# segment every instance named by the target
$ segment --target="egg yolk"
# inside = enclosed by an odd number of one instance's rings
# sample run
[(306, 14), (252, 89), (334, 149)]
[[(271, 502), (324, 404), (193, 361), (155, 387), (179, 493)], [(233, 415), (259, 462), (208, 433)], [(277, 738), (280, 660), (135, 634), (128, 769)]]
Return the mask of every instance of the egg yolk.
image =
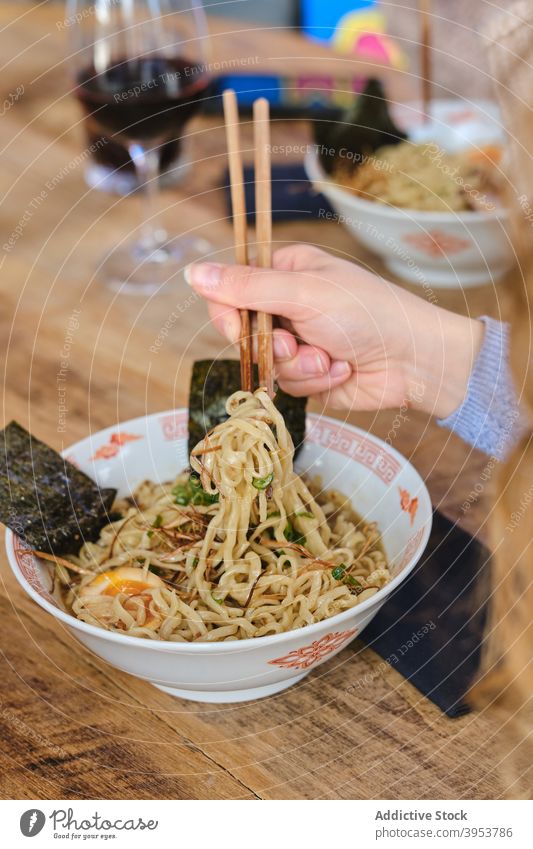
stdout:
[(114, 596), (121, 593), (131, 596), (139, 595), (147, 590), (164, 586), (163, 581), (156, 575), (150, 572), (142, 574), (140, 569), (132, 567), (119, 567), (114, 569), (103, 572), (81, 590), (80, 595), (103, 595)]

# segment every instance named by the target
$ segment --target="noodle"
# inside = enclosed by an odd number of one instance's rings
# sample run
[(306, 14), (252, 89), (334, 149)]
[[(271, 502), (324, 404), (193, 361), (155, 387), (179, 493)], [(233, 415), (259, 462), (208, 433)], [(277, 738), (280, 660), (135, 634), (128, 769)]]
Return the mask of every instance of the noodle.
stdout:
[(142, 483), (131, 498), (115, 504), (122, 517), (104, 527), (97, 543), (86, 543), (71, 563), (92, 573), (65, 578), (64, 568), (56, 576), (65, 586), (64, 598), (68, 609), (84, 622), (139, 637), (176, 641), (222, 641), (276, 634), (317, 622), (348, 609), (375, 593), (391, 579), (376, 524), (360, 521), (343, 495), (334, 491), (322, 492), (318, 479), (307, 484), (293, 470), (293, 443), (281, 416), (263, 389), (253, 393), (237, 392), (227, 400), (228, 419), (213, 429), (191, 454), (192, 475), (183, 473), (171, 484)]
[(435, 144), (417, 145), (406, 141), (397, 145), (381, 147), (354, 169), (350, 169), (341, 160), (333, 176), (335, 180), (341, 187), (366, 200), (397, 207), (423, 211), (439, 211), (443, 212), (477, 210), (492, 211), (499, 202), (502, 190), (495, 163), (502, 151), (487, 148), (486, 152), (475, 150), (465, 150), (454, 154), (446, 153)]

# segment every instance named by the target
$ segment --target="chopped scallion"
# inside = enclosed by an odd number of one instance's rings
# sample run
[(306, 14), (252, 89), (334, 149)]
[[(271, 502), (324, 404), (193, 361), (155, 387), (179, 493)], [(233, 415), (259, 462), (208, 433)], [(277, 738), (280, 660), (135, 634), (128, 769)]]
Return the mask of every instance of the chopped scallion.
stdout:
[(350, 586), (358, 587), (362, 587), (362, 584), (357, 579), (350, 575), (347, 575), (344, 580), (344, 583)]
[(284, 530), (284, 535), (287, 541), (291, 542), (296, 544), (305, 545), (306, 541), (305, 536), (301, 534), (293, 527), (292, 523), (288, 520)]
[(268, 488), (272, 482), (274, 477), (273, 473), (272, 473), (262, 478), (253, 478), (252, 485), (258, 490), (262, 491)]
[(204, 491), (199, 480), (194, 482), (193, 483), (190, 478), (187, 484), (178, 484), (171, 490), (175, 498), (175, 502), (179, 505), (184, 506), (191, 504), (197, 506), (208, 506), (219, 501), (219, 497), (218, 493), (211, 494)]

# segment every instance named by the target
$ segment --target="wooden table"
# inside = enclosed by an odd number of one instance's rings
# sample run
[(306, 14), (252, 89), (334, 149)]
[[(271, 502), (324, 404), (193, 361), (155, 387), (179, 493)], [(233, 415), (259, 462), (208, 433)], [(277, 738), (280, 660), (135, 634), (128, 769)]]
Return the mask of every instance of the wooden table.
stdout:
[[(374, 652), (346, 650), (288, 692), (265, 701), (236, 706), (207, 706), (175, 699), (98, 661), (19, 589), (2, 554), (1, 630), (4, 656), (1, 680), (0, 722), (2, 738), (0, 777), (3, 798), (494, 798), (504, 791), (493, 753), (496, 725), (489, 715), (471, 715), (452, 722), (391, 668), (382, 669)], [(3, 365), (5, 421), (15, 418), (58, 449), (95, 430), (120, 420), (186, 403), (191, 361), (219, 353), (221, 340), (208, 324), (204, 304), (190, 301), (190, 292), (182, 280), (152, 299), (116, 295), (98, 285), (93, 275), (102, 250), (137, 227), (137, 203), (86, 189), (80, 157), (83, 146), (77, 107), (67, 92), (61, 6), (32, 7), (19, 2), (0, 4), (1, 100), (24, 84), (24, 94), (0, 119), (0, 174), (2, 243), (24, 217), (21, 235), (11, 252), (0, 251), (0, 328)], [(182, 187), (164, 190), (162, 200), (169, 227), (207, 237), (215, 258), (229, 257), (232, 237), (219, 180), (225, 161), (221, 121), (201, 119), (189, 128), (194, 140), (195, 169)], [(463, 517), (461, 507), (479, 480), (486, 461), (424, 418), (410, 413), (394, 441), (426, 477), (435, 503), (451, 517), (461, 517), (470, 529), (483, 529), (484, 503), (475, 503)], [(352, 67), (290, 33), (263, 32), (221, 21), (212, 23), (216, 55), (257, 55), (260, 67), (297, 71), (312, 62), (313, 70)], [(340, 225), (323, 222), (275, 225), (275, 242), (309, 241), (374, 266)], [(489, 288), (439, 294), (440, 305), (475, 314), (497, 310)], [(56, 378), (71, 314), (80, 311), (69, 351), (65, 432), (60, 432)], [(304, 124), (276, 122), (272, 141), (281, 144), (309, 138)], [(374, 416), (354, 416), (354, 421), (385, 437), (396, 413), (390, 411)], [(168, 318), (177, 311), (179, 319), (156, 355), (149, 351)], [(412, 77), (398, 74), (388, 80), (396, 99), (412, 90)], [(346, 689), (374, 669), (372, 687)]]

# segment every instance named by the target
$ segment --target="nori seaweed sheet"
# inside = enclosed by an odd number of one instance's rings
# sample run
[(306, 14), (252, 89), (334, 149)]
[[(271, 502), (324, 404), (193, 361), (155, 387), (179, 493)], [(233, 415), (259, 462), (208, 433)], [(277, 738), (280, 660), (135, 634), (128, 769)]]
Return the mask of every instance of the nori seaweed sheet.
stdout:
[(331, 174), (339, 164), (349, 171), (354, 171), (372, 152), (385, 145), (395, 145), (407, 139), (407, 134), (395, 124), (390, 114), (389, 107), (382, 84), (378, 79), (370, 78), (360, 95), (355, 96), (354, 104), (346, 110), (338, 121), (315, 121), (312, 126), (315, 143), (319, 146), (319, 160), (326, 173)]
[[(240, 388), (240, 364), (238, 360), (202, 360), (194, 362), (191, 379), (189, 403), (189, 454), (210, 429), (228, 418), (225, 409), (227, 397)], [(278, 389), (274, 400), (278, 410), (283, 416), (294, 443), (296, 456), (303, 443), (305, 432), (305, 414), (307, 398), (295, 398)], [(258, 385), (257, 367), (254, 365), (254, 386)]]
[(62, 457), (53, 449), (33, 436), (16, 422), (11, 422), (0, 433), (0, 520), (34, 549), (56, 555), (77, 553), (84, 542), (97, 540), (101, 529), (110, 519), (110, 510), (116, 494), (115, 489), (101, 489), (86, 475)]

